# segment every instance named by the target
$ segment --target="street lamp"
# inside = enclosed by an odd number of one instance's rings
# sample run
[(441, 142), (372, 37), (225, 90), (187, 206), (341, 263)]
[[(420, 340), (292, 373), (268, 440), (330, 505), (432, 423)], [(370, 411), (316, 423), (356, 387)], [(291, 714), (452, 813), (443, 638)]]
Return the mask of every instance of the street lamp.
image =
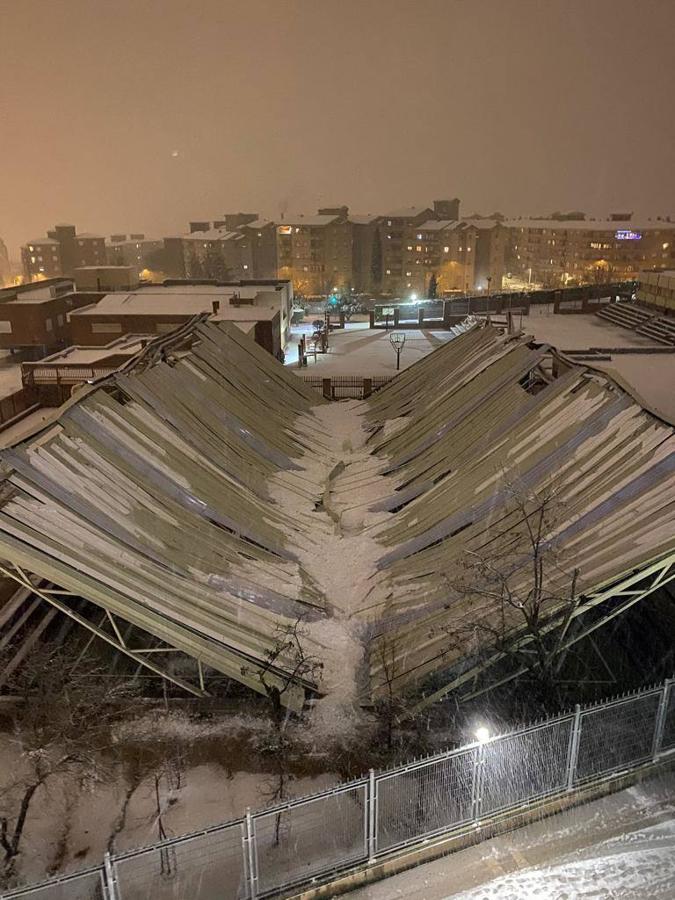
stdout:
[(390, 334), (390, 342), (393, 348), (396, 352), (396, 370), (400, 370), (400, 354), (404, 346), (406, 338), (404, 333), (395, 333)]
[(479, 726), (475, 731), (475, 736), (479, 743), (487, 743), (490, 739), (490, 733), (489, 729), (485, 726)]

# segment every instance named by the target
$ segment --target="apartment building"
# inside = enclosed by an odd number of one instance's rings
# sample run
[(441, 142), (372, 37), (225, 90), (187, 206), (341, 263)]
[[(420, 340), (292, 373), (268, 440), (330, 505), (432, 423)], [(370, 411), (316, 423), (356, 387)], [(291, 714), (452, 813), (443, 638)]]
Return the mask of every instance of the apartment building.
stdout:
[(568, 284), (616, 281), (637, 279), (640, 270), (673, 268), (675, 261), (675, 224), (665, 220), (653, 220), (640, 223), (623, 218), (606, 220), (568, 220), (546, 219), (514, 220), (504, 222), (510, 233), (507, 268), (525, 281), (551, 287)]
[(107, 264), (111, 266), (132, 266), (140, 273), (146, 270), (155, 270), (157, 254), (163, 250), (163, 240), (148, 238), (142, 233), (112, 235), (106, 243)]
[(163, 242), (164, 250), (164, 272), (169, 278), (190, 279), (194, 280), (205, 279), (221, 281), (250, 277), (253, 272), (252, 265), (252, 243), (248, 235), (242, 231), (228, 231), (222, 227), (201, 231), (194, 230), (188, 234), (165, 238)]
[(407, 284), (406, 268), (404, 262), (404, 255), (408, 242), (408, 235), (424, 223), (434, 218), (433, 210), (428, 207), (411, 207), (393, 210), (382, 217), (379, 228), (379, 236), (381, 247), (382, 269), (382, 291), (395, 296), (404, 289)]
[(505, 262), (506, 230), (494, 219), (464, 219), (459, 221), (443, 219), (430, 219), (417, 225), (408, 227), (405, 232), (405, 239), (402, 250), (402, 277), (391, 285), (402, 297), (415, 294), (421, 298), (427, 296), (432, 279), (436, 278), (436, 291), (438, 296), (455, 292), (476, 291), (501, 288)]
[(75, 226), (62, 224), (47, 232), (47, 236), (27, 242), (21, 249), (22, 264), (25, 278), (29, 281), (40, 280), (47, 278), (72, 275), (75, 268), (83, 266), (97, 266), (106, 264), (106, 255), (105, 238), (100, 235), (85, 233), (77, 233)]
[(351, 289), (353, 280), (352, 226), (346, 215), (325, 213), (312, 216), (300, 216), (289, 219), (277, 225), (277, 256), (279, 277), (292, 279), (296, 293), (306, 296), (325, 295), (336, 289), (342, 291)]

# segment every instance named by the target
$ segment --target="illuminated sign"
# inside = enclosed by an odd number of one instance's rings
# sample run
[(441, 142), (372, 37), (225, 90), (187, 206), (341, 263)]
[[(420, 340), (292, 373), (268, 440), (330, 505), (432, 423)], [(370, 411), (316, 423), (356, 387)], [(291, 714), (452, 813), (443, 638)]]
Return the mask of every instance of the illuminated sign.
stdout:
[(615, 233), (615, 238), (618, 240), (640, 240), (642, 237), (641, 233), (630, 230), (617, 230)]
[(288, 235), (292, 234), (292, 227), (290, 226), (286, 226), (280, 225), (278, 228), (278, 233), (282, 235)]

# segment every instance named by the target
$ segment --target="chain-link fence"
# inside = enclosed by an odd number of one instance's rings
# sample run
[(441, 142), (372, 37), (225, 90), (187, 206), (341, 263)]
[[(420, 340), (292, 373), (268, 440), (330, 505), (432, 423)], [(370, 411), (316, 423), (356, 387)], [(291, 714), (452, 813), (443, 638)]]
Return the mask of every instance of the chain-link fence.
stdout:
[(144, 849), (107, 857), (102, 867), (1, 895), (0, 900), (191, 900), (251, 900), (282, 895), (290, 889), (376, 859), (415, 842), (471, 825), (498, 813), (506, 815), (544, 797), (559, 795), (650, 762), (657, 762), (675, 751), (675, 684), (668, 680), (663, 686), (613, 700), (475, 744), (359, 780), (307, 798), (292, 801), (201, 832), (163, 842)]

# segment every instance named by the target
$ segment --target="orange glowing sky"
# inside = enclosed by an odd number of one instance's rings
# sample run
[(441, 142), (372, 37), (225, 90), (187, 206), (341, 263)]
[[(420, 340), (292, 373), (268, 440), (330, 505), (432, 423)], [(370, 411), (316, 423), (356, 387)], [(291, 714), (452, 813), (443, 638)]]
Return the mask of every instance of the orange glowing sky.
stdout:
[(643, 215), (675, 215), (674, 0), (222, 0), (0, 0), (0, 232), (15, 257), (18, 245), (63, 220), (91, 232), (142, 231), (157, 237), (186, 230), (188, 220), (240, 209), (278, 217), (280, 208), (311, 213), (319, 205), (346, 203), (356, 212), (374, 212), (459, 195), (464, 213), (502, 211), (513, 216), (579, 208), (595, 214), (627, 209)]

